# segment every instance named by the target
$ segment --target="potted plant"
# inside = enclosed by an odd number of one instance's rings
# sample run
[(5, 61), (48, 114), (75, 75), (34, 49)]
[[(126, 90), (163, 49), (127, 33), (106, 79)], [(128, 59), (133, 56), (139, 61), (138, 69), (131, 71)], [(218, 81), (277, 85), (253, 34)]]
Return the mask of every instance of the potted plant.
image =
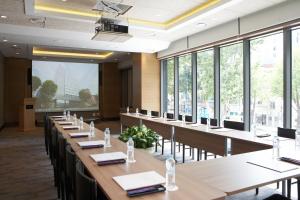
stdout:
[(135, 148), (141, 148), (146, 149), (152, 147), (158, 140), (158, 135), (152, 130), (148, 128), (144, 125), (140, 126), (133, 126), (126, 129), (119, 137), (120, 140), (124, 142), (127, 142), (130, 137), (133, 139)]

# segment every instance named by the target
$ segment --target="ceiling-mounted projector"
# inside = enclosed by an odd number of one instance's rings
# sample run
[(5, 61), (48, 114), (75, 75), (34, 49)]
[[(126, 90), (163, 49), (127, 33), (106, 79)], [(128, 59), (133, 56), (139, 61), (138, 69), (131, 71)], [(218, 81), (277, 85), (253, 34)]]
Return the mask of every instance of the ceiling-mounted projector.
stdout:
[(111, 19), (101, 17), (96, 23), (95, 34), (92, 40), (103, 41), (120, 42), (124, 42), (131, 38), (132, 36), (128, 34), (128, 26), (124, 25), (121, 25), (119, 20)]

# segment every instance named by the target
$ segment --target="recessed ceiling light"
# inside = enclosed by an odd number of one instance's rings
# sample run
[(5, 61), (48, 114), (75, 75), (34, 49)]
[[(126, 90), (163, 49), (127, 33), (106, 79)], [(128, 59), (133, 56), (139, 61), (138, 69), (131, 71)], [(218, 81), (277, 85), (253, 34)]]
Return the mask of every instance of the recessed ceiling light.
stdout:
[(62, 2), (66, 2), (68, 0), (61, 0)]
[(147, 36), (153, 37), (156, 36), (156, 33), (152, 32), (148, 33), (144, 34)]
[(198, 27), (206, 27), (208, 25), (206, 23), (200, 22), (195, 25)]
[(16, 47), (18, 46), (15, 44), (11, 46)]
[(3, 15), (1, 15), (2, 20), (3, 19), (7, 19), (7, 16)]
[(21, 53), (17, 52), (16, 51), (16, 55), (19, 55)]
[(8, 40), (7, 39), (3, 39), (3, 42), (8, 42)]

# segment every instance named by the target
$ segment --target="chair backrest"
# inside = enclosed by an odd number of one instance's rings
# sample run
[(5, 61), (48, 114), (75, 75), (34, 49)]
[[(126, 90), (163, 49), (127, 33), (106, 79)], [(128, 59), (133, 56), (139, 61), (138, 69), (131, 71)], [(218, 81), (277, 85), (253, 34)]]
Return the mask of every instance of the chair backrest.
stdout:
[(278, 127), (278, 132), (277, 132), (279, 137), (289, 138), (291, 139), (295, 139), (295, 135), (296, 131), (295, 129), (282, 128)]
[(218, 126), (218, 120), (214, 118), (210, 118), (210, 125), (213, 126)]
[(172, 113), (167, 113), (167, 118), (170, 119), (174, 119), (174, 114)]
[(67, 145), (66, 148), (66, 174), (67, 182), (66, 180), (67, 188), (73, 191), (75, 190), (76, 178), (75, 180), (76, 174), (76, 156), (72, 149), (70, 145)]
[(51, 132), (51, 141), (50, 139), (51, 143), (50, 156), (52, 162), (58, 158), (58, 149), (57, 138), (58, 136), (56, 127), (52, 127)]
[[(185, 116), (185, 121), (188, 122), (192, 122), (193, 120), (192, 121), (192, 116), (188, 115)], [(178, 118), (178, 120), (182, 120), (182, 115), (179, 115)]]
[[(214, 118), (210, 118), (210, 125), (213, 126), (217, 126), (218, 125), (217, 121), (218, 120)], [(207, 118), (203, 117), (200, 118), (200, 123), (203, 124), (207, 124)]]
[(147, 110), (141, 109), (140, 112), (142, 114), (147, 115)]
[(66, 156), (66, 150), (65, 152), (66, 144), (66, 140), (62, 135), (61, 133), (58, 133), (58, 150), (59, 164), (59, 168), (61, 171), (65, 171)]
[(243, 132), (244, 128), (244, 123), (242, 122), (238, 122), (234, 121), (224, 120), (224, 128), (228, 128), (238, 130), (242, 130)]
[(158, 117), (159, 117), (159, 112), (157, 111), (151, 111), (151, 116)]
[(84, 174), (84, 167), (81, 162), (82, 161), (78, 161), (76, 165), (76, 200), (96, 200), (97, 198), (97, 190), (96, 181)]

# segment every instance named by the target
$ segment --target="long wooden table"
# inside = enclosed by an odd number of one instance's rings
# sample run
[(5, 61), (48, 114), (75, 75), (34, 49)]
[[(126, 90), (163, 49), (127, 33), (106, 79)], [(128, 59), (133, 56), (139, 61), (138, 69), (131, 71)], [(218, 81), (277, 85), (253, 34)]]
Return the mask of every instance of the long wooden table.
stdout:
[[(138, 162), (131, 164), (123, 164), (104, 166), (99, 166), (90, 158), (90, 154), (121, 151), (126, 153), (126, 144), (115, 138), (111, 138), (112, 147), (108, 148), (82, 149), (78, 146), (77, 142), (89, 140), (86, 138), (80, 138), (74, 139), (69, 136), (69, 132), (80, 132), (78, 131), (65, 131), (58, 123), (54, 122), (57, 129), (66, 138), (67, 142), (71, 145), (77, 156), (83, 163), (89, 172), (95, 179), (97, 181), (98, 185), (104, 192), (109, 199), (119, 200), (128, 199), (133, 199), (131, 198), (127, 197), (126, 193), (111, 177), (147, 171), (154, 170), (163, 176), (165, 175), (165, 163), (155, 158), (145, 150), (135, 149), (135, 158)], [(173, 192), (166, 192), (142, 196), (134, 198), (134, 199), (153, 200), (153, 199), (162, 200), (175, 199), (173, 200), (191, 199), (208, 200), (212, 199), (221, 200), (225, 198), (226, 194), (218, 189), (203, 182), (195, 179), (189, 179), (186, 172), (182, 173), (180, 169), (176, 175), (176, 183), (180, 189)], [(95, 129), (95, 138), (92, 140), (104, 140), (104, 135), (102, 131)], [(85, 131), (88, 131), (88, 125), (84, 124)]]
[[(217, 199), (224, 199), (226, 195), (231, 195), (279, 181), (300, 176), (300, 169), (293, 170), (281, 173), (247, 163), (248, 162), (258, 158), (272, 158), (272, 140), (258, 138), (253, 136), (249, 133), (242, 131), (228, 131), (222, 132), (208, 129), (206, 126), (181, 126), (181, 123), (168, 121), (129, 114), (121, 114), (121, 120), (122, 126), (128, 126), (144, 124), (151, 128), (168, 139), (173, 131), (177, 141), (183, 142), (196, 148), (206, 148), (206, 150), (220, 154), (225, 153), (225, 148), (228, 138), (231, 139), (232, 146), (232, 150), (241, 154), (205, 161), (182, 164), (176, 166), (176, 183), (179, 188), (177, 191), (141, 196), (133, 199), (159, 199), (175, 199), (198, 199), (202, 200)], [(56, 127), (63, 135), (71, 145), (77, 156), (83, 163), (87, 169), (97, 182), (108, 198), (117, 200), (130, 199), (117, 183), (113, 181), (112, 177), (117, 176), (147, 171), (154, 170), (164, 176), (165, 172), (165, 163), (155, 158), (145, 150), (135, 149), (135, 157), (138, 162), (131, 164), (123, 164), (104, 166), (99, 166), (90, 158), (90, 154), (99, 153), (121, 151), (126, 153), (126, 144), (115, 138), (111, 138), (112, 148), (81, 149), (76, 142), (89, 140), (86, 138), (80, 138), (74, 139), (69, 136), (69, 132), (80, 132), (75, 130), (69, 131), (63, 130), (59, 123), (53, 122)], [(286, 140), (279, 143), (282, 145), (281, 155), (298, 155), (300, 160), (300, 150), (294, 148), (294, 140)], [(102, 131), (96, 129), (94, 140), (104, 140), (104, 135)], [(84, 124), (85, 131), (88, 131), (88, 125)], [(252, 151), (249, 153), (243, 153), (247, 151)]]
[[(175, 137), (175, 141), (188, 145), (194, 148), (199, 148), (218, 155), (225, 156), (227, 155), (229, 148), (231, 151), (231, 155), (233, 155), (255, 151), (268, 149), (272, 148), (272, 141), (261, 138), (256, 137), (252, 134), (246, 131), (233, 130), (227, 131), (229, 130), (223, 131), (219, 129), (208, 129), (206, 125), (184, 125), (179, 121), (171, 121), (165, 120), (161, 118), (151, 118), (144, 115), (137, 115), (134, 113), (120, 113), (121, 121), (121, 126), (123, 130), (123, 126), (130, 127), (130, 126), (143, 124), (150, 128), (166, 139), (170, 139), (172, 131), (174, 131)], [(231, 146), (227, 146), (229, 140), (230, 140)]]

